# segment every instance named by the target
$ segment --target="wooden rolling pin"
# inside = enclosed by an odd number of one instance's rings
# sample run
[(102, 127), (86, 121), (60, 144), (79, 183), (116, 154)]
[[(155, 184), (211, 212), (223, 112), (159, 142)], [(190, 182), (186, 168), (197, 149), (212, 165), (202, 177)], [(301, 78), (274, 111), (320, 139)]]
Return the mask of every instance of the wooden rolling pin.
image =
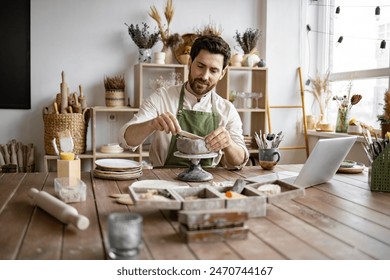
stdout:
[(68, 90), (69, 90), (67, 85), (65, 81), (65, 74), (63, 70), (61, 74), (62, 77), (62, 81), (60, 86), (61, 94), (61, 113), (63, 114), (67, 113), (68, 105)]
[(77, 210), (73, 207), (58, 199), (48, 193), (43, 191), (39, 191), (35, 188), (31, 188), (28, 192), (29, 197), (33, 199), (37, 206), (38, 206), (56, 218), (60, 221), (65, 224), (72, 224), (80, 230), (84, 230), (88, 228), (89, 224), (89, 219), (83, 215), (79, 215)]

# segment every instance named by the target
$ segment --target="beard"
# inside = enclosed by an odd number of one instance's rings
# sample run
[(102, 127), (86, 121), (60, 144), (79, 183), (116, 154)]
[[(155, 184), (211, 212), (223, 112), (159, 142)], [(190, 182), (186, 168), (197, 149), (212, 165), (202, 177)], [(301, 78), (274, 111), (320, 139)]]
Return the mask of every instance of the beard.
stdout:
[(188, 83), (192, 92), (198, 96), (202, 96), (211, 90), (215, 85), (216, 84), (211, 84), (209, 81), (201, 79), (202, 78), (195, 78), (189, 77)]

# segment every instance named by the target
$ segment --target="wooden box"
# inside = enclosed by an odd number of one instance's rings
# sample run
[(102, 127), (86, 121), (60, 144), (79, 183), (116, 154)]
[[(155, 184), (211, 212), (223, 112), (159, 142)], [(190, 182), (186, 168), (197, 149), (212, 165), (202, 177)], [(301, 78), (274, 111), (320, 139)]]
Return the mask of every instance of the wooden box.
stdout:
[(75, 159), (77, 160), (57, 160), (57, 176), (58, 178), (65, 177), (81, 179), (81, 173), (80, 159)]
[(180, 224), (179, 231), (182, 238), (187, 242), (212, 242), (228, 240), (241, 240), (247, 238), (248, 230), (244, 223), (248, 218), (247, 212), (228, 209), (219, 209), (215, 210), (179, 211), (178, 220)]
[(135, 187), (129, 186), (129, 192), (131, 197), (136, 207), (154, 208), (163, 209), (177, 210), (181, 209), (181, 205), (182, 203), (179, 197), (169, 188), (164, 189), (162, 188), (151, 188)]
[(235, 209), (244, 211), (248, 212), (248, 217), (261, 217), (266, 215), (266, 209), (267, 199), (265, 195), (260, 194), (251, 188), (244, 187), (243, 191), (240, 194), (246, 197), (230, 198), (226, 197), (225, 193), (232, 190), (232, 186), (225, 186), (223, 187), (213, 187), (225, 198), (225, 207), (228, 209)]
[(194, 242), (215, 242), (229, 240), (243, 240), (247, 238), (248, 232), (249, 230), (247, 226), (227, 228), (214, 229), (210, 230), (200, 230), (192, 231), (188, 230), (185, 226), (181, 224), (179, 228), (179, 232), (181, 236), (187, 243)]
[(218, 209), (216, 210), (211, 210), (179, 211), (178, 216), (178, 222), (187, 226), (189, 230), (210, 229), (214, 228), (237, 227), (243, 226), (244, 222), (248, 219), (248, 213), (245, 211), (241, 211), (230, 209)]
[(267, 203), (276, 203), (282, 201), (296, 198), (305, 196), (305, 189), (295, 185), (279, 180), (270, 180), (272, 181), (267, 181), (259, 183), (250, 184), (246, 186), (248, 188), (253, 190), (261, 195), (265, 194), (256, 189), (262, 185), (269, 184), (275, 184), (280, 186), (281, 190), (282, 191), (278, 194), (274, 195), (266, 195)]
[(178, 195), (182, 203), (182, 210), (206, 210), (221, 209), (225, 208), (225, 201), (216, 190), (208, 187), (190, 187), (186, 188), (173, 188), (170, 190)]

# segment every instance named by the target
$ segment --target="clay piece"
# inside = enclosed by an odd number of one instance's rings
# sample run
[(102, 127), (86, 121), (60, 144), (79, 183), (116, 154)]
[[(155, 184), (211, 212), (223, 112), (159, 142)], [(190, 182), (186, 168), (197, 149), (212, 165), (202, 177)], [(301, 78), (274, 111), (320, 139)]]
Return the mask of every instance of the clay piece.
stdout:
[(280, 193), (281, 191), (281, 189), (279, 185), (275, 184), (265, 184), (258, 187), (258, 190), (268, 196), (269, 195), (275, 195)]
[(182, 153), (186, 154), (190, 154), (192, 155), (209, 153), (210, 151), (207, 149), (205, 141), (201, 139), (192, 139), (185, 137), (181, 136), (177, 138), (177, 150)]

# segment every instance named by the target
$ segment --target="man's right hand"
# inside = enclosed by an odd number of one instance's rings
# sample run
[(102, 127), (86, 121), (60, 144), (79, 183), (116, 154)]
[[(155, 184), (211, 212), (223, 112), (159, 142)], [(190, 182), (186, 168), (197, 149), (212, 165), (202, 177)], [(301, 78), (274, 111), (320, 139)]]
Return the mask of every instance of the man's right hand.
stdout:
[(182, 130), (176, 118), (176, 116), (169, 112), (167, 112), (159, 115), (159, 116), (152, 120), (151, 124), (154, 130), (163, 131), (164, 131), (168, 134), (169, 133), (173, 133), (171, 134), (175, 135)]

